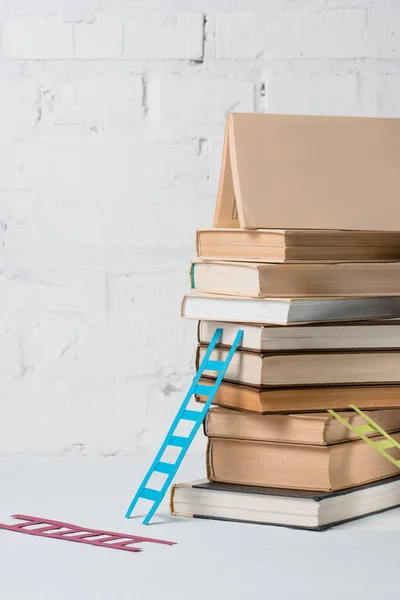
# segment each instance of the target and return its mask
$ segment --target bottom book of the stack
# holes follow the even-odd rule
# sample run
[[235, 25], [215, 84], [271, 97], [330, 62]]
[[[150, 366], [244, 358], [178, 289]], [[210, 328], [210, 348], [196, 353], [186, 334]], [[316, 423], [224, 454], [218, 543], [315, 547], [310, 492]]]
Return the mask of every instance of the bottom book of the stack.
[[307, 491], [227, 484], [202, 480], [183, 483], [173, 486], [171, 493], [171, 514], [179, 516], [205, 518], [284, 526], [313, 530], [323, 530], [339, 524], [400, 506], [400, 475], [391, 478], [337, 492], [311, 492]]

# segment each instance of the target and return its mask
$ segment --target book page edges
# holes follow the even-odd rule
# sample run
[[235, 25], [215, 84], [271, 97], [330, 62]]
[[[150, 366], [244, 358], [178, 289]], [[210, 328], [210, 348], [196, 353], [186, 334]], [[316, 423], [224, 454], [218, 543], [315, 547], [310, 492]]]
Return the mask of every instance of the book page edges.
[[238, 209], [236, 199], [235, 188], [232, 171], [231, 150], [232, 114], [228, 114], [225, 127], [223, 152], [216, 206], [214, 218], [213, 226], [217, 228], [236, 228], [240, 227], [237, 211]]

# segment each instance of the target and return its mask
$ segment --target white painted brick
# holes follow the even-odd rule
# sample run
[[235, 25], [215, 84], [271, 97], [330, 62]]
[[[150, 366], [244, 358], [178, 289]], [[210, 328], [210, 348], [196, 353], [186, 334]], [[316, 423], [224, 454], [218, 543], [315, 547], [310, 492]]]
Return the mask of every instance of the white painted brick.
[[362, 10], [331, 9], [316, 11], [304, 10], [288, 10], [276, 15], [247, 11], [217, 15], [216, 46], [217, 58], [255, 58], [259, 56], [283, 58], [344, 58], [365, 57], [367, 52], [366, 43], [366, 12]]
[[94, 21], [88, 23], [84, 22], [74, 24], [75, 46], [74, 57], [78, 59], [117, 59], [122, 57], [122, 18], [118, 15], [100, 15]]
[[124, 23], [124, 57], [135, 59], [194, 60], [199, 62], [203, 57], [203, 38], [204, 14], [195, 12], [184, 12], [172, 13], [154, 12], [150, 13], [140, 13], [134, 19], [128, 20]]
[[55, 97], [54, 110], [56, 123], [85, 123], [90, 126], [107, 127], [116, 123], [126, 124], [135, 120], [143, 115], [143, 108], [142, 104], [143, 90], [142, 77], [135, 75], [127, 75], [118, 77], [93, 77], [78, 81], [72, 81], [59, 84], [55, 89]]
[[267, 112], [309, 114], [350, 115], [357, 115], [359, 106], [358, 89], [358, 79], [356, 74], [341, 75], [318, 73], [298, 74], [286, 73], [271, 75], [268, 79], [267, 90]]
[[13, 127], [29, 126], [34, 126], [40, 118], [40, 109], [39, 102], [40, 96], [38, 86], [34, 79], [31, 78], [14, 76], [0, 79], [0, 131], [7, 129], [10, 134]]
[[77, 367], [76, 344], [77, 331], [79, 326], [79, 321], [64, 316], [60, 317], [54, 316], [42, 316], [29, 324], [22, 337], [22, 351], [24, 368], [33, 370], [41, 377], [61, 376], [64, 378], [76, 375]]
[[58, 15], [50, 17], [37, 17], [33, 16], [10, 18], [5, 18], [3, 22], [3, 32], [2, 41], [3, 57], [13, 59], [69, 59], [73, 57], [73, 25], [70, 23], [63, 23]]
[[173, 119], [177, 122], [181, 121], [194, 122], [200, 121], [206, 123], [215, 122], [222, 123], [227, 113], [232, 111], [241, 112], [252, 111], [254, 104], [254, 83], [243, 79], [211, 76], [198, 74], [194, 75], [166, 76], [153, 81], [148, 85], [149, 116], [161, 119]]
[[[173, 185], [176, 181], [189, 182], [194, 175], [201, 178], [205, 176], [205, 165], [199, 162], [197, 140], [184, 140], [180, 143], [153, 143], [137, 142], [133, 143], [103, 140], [99, 139], [92, 142], [76, 143], [71, 141], [62, 143], [17, 143], [10, 146], [0, 144], [0, 184], [2, 189], [16, 189], [57, 190], [57, 200], [79, 201], [80, 193], [87, 197], [89, 192], [104, 196], [117, 191], [122, 193], [125, 203], [128, 194], [164, 189]], [[134, 208], [140, 211], [146, 210], [140, 205]], [[63, 212], [63, 205], [61, 201], [58, 208]]]
[[247, 59], [256, 58], [263, 50], [263, 36], [268, 37], [270, 28], [266, 18], [261, 14], [255, 11], [235, 11], [217, 15], [216, 24], [216, 59]]
[[384, 10], [380, 9], [372, 10], [368, 10], [368, 22], [367, 26], [368, 44], [368, 55], [372, 57], [377, 57], [380, 59], [400, 59], [400, 38], [399, 34], [400, 12], [400, 8], [396, 9], [388, 9]]
[[0, 278], [0, 311], [4, 311], [22, 315], [27, 312], [36, 317], [41, 314], [49, 313], [70, 316], [84, 316], [89, 322], [100, 314], [105, 314], [106, 306], [105, 274], [100, 269], [72, 270], [66, 265], [46, 269], [41, 265], [36, 268], [44, 273], [32, 273], [21, 266], [18, 270], [8, 271]]
[[377, 111], [379, 116], [400, 118], [400, 74], [382, 74], [377, 77], [376, 82], [377, 106]]
[[21, 376], [23, 373], [23, 369], [20, 348], [20, 342], [18, 333], [15, 329], [6, 326], [2, 323], [0, 323], [0, 354], [1, 358], [0, 363], [0, 378], [6, 380], [15, 378]]
[[65, 448], [74, 438], [74, 429], [76, 422], [75, 398], [67, 384], [55, 380], [49, 381], [39, 377], [34, 372], [28, 371], [24, 376], [7, 381], [0, 379], [0, 392], [2, 400], [0, 404], [0, 421], [3, 425], [2, 436], [0, 436], [0, 454], [61, 454], [65, 452]]

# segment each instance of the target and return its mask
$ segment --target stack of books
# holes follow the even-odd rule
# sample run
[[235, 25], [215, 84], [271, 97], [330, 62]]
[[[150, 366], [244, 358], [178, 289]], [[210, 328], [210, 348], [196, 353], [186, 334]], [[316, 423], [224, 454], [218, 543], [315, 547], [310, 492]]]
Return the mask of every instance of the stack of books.
[[[235, 353], [203, 425], [208, 439], [206, 462], [208, 480], [174, 485], [171, 494], [171, 512], [176, 514], [319, 529], [400, 505], [400, 477], [398, 467], [357, 436], [326, 411], [333, 408], [354, 426], [366, 424], [360, 415], [348, 410], [351, 404], [363, 409], [398, 442], [400, 438], [400, 205], [394, 201], [400, 191], [400, 124], [399, 120], [235, 114], [228, 117], [220, 185], [213, 229], [197, 232], [197, 258], [190, 267], [191, 292], [183, 299], [182, 316], [199, 320], [197, 363], [201, 361], [217, 326], [224, 331], [213, 359], [224, 360], [238, 330], [243, 330], [242, 347]], [[218, 373], [207, 370], [201, 384], [212, 385]]]

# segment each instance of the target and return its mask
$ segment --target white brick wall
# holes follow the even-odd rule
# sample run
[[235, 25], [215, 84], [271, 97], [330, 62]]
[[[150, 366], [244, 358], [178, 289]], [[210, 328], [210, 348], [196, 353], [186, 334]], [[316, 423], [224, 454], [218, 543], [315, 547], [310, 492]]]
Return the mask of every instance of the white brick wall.
[[[188, 263], [194, 252], [194, 229], [211, 225], [220, 163], [224, 120], [228, 110], [400, 116], [400, 6], [396, 0], [231, 0], [149, 0], [144, 3], [128, 0], [2, 0], [0, 16], [0, 452], [111, 454], [156, 449], [193, 376], [195, 324], [180, 320], [180, 299], [187, 287]], [[203, 451], [201, 435], [195, 449]]]

